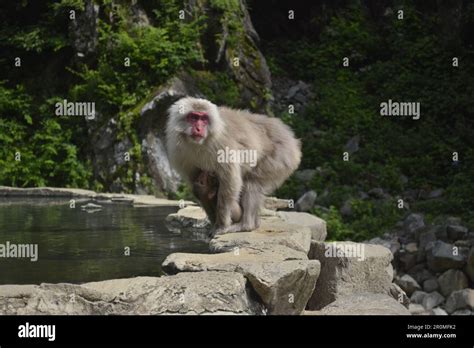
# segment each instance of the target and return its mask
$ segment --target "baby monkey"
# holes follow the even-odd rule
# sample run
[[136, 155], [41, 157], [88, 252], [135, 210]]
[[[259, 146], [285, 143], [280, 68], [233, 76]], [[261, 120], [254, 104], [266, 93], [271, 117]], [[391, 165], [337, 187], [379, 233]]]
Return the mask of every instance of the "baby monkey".
[[[213, 173], [201, 170], [197, 175], [193, 183], [193, 193], [200, 202], [203, 208], [206, 212], [211, 223], [214, 224], [216, 220], [217, 196], [219, 185], [218, 177]], [[231, 218], [233, 223], [236, 223], [240, 221], [242, 216], [242, 211], [239, 203], [234, 201], [231, 207]]]

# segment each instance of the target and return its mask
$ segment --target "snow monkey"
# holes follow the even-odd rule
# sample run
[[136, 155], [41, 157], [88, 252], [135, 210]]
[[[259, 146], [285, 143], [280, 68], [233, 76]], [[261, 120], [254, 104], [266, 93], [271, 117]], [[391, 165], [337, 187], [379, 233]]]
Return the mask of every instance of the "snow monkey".
[[[185, 97], [174, 103], [168, 111], [168, 118], [166, 130], [167, 148], [170, 160], [174, 168], [193, 186], [203, 172], [216, 174], [218, 184], [215, 211], [206, 212], [214, 222], [213, 235], [230, 232], [251, 231], [259, 227], [260, 223], [259, 212], [264, 195], [269, 194], [281, 185], [298, 168], [301, 158], [301, 143], [295, 137], [291, 129], [279, 119], [225, 107], [219, 107], [207, 100], [190, 97]], [[232, 223], [232, 210], [236, 203], [241, 205], [242, 215], [240, 221]]]
[[[215, 174], [204, 171], [200, 171], [197, 177], [193, 180], [192, 185], [193, 193], [200, 202], [202, 206], [206, 212], [210, 221], [214, 224], [216, 219], [217, 197], [219, 182]], [[240, 221], [242, 215], [242, 211], [240, 206], [238, 202], [234, 202], [231, 208], [231, 219], [234, 224]]]

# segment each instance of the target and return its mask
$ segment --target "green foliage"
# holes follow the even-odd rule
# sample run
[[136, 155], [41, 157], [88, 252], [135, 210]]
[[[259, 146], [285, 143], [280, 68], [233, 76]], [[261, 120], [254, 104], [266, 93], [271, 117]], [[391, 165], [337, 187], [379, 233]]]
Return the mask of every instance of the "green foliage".
[[178, 189], [176, 193], [175, 192], [175, 197], [171, 197], [174, 199], [181, 200], [187, 200], [196, 201], [191, 189], [188, 184], [181, 184]]
[[312, 212], [326, 221], [328, 234], [327, 241], [339, 240], [343, 240], [352, 239], [353, 235], [353, 232], [347, 225], [343, 223], [342, 218], [337, 208], [331, 205], [328, 212], [323, 212], [317, 209]]
[[355, 199], [351, 201], [351, 208], [352, 212], [350, 218], [344, 219], [341, 215], [338, 209], [334, 206], [330, 206], [329, 211], [323, 211], [319, 209], [314, 209], [313, 213], [327, 221], [328, 240], [347, 240], [362, 241], [373, 238], [380, 235], [393, 225], [402, 215], [400, 209], [398, 209], [394, 200], [388, 201], [374, 201]]
[[[422, 189], [446, 188], [446, 193], [442, 200], [418, 202], [410, 208], [432, 215], [441, 214], [462, 215], [468, 220], [474, 208], [472, 177], [474, 173], [473, 130], [472, 123], [468, 119], [474, 117], [474, 85], [471, 80], [474, 73], [474, 51], [471, 44], [456, 48], [456, 54], [446, 46], [439, 32], [440, 14], [427, 11], [419, 12], [413, 3], [406, 2], [403, 7], [405, 19], [401, 21], [394, 15], [377, 22], [359, 5], [349, 5], [346, 10], [340, 9], [328, 22], [316, 40], [305, 39], [288, 41], [276, 40], [267, 45], [267, 57], [272, 73], [313, 82], [314, 97], [304, 113], [290, 116], [282, 115], [303, 141], [303, 158], [301, 168], [321, 168], [321, 172], [310, 184], [310, 188], [321, 194], [327, 189], [329, 195], [318, 198], [318, 204], [334, 207], [329, 214], [325, 214], [333, 226], [334, 238], [356, 238], [374, 235], [397, 216], [391, 209], [359, 205], [350, 221], [342, 221], [335, 207], [340, 208], [344, 201], [374, 187], [382, 187], [394, 196], [406, 189]], [[421, 119], [417, 121], [399, 118], [384, 118], [380, 116], [380, 103], [390, 99], [397, 101], [421, 102]], [[347, 140], [356, 135], [360, 135], [360, 149], [351, 155], [349, 162], [341, 161]], [[300, 194], [301, 187], [291, 181], [278, 191], [294, 197]], [[452, 55], [459, 56], [463, 69], [452, 68]], [[452, 163], [453, 150], [463, 154], [459, 163]], [[460, 21], [472, 23], [472, 13], [468, 11]], [[350, 67], [342, 67], [342, 57], [350, 58]], [[408, 184], [402, 184], [399, 177], [403, 174], [409, 178]], [[320, 131], [314, 136], [315, 129]]]
[[[27, 75], [10, 73], [16, 69], [9, 69], [4, 83], [0, 84], [0, 183], [5, 185], [34, 186], [42, 185], [90, 187], [101, 191], [105, 183], [93, 182], [90, 168], [91, 152], [85, 120], [77, 118], [59, 117], [54, 115], [54, 103], [62, 100], [95, 102], [99, 123], [106, 123], [112, 116], [117, 120], [118, 137], [131, 139], [133, 146], [130, 153], [133, 160], [117, 169], [116, 174], [127, 189], [134, 189], [134, 173], [143, 168], [136, 127], [140, 111], [138, 107], [156, 86], [161, 84], [185, 67], [204, 62], [202, 50], [199, 44], [201, 33], [204, 27], [205, 16], [184, 22], [175, 17], [182, 8], [180, 1], [148, 2], [144, 4], [154, 25], [140, 26], [129, 23], [132, 15], [129, 4], [115, 3], [113, 10], [110, 0], [99, 1], [101, 14], [98, 23], [99, 38], [97, 50], [92, 57], [80, 61], [71, 56], [71, 39], [68, 35], [68, 18], [70, 10], [76, 10], [76, 18], [85, 9], [84, 0], [62, 0], [51, 4], [40, 4], [8, 5], [7, 11], [21, 11], [18, 15], [34, 18], [19, 28], [12, 17], [0, 26], [0, 47], [5, 50], [5, 55], [22, 57], [23, 65], [33, 65], [34, 69], [45, 69], [40, 64], [45, 64], [48, 78], [41, 82], [33, 74], [35, 70], [15, 70]], [[14, 161], [15, 152], [21, 153], [21, 162]], [[60, 74], [60, 79], [49, 79]], [[225, 81], [220, 77], [219, 86]], [[10, 81], [16, 81], [16, 85], [11, 85]], [[234, 92], [229, 90], [228, 98]]]
[[27, 127], [18, 123], [0, 118], [0, 185], [30, 187], [53, 185], [67, 187], [87, 187], [90, 174], [88, 166], [77, 161], [77, 148], [69, 142], [71, 137], [70, 131], [63, 132], [58, 121], [54, 119], [45, 119], [40, 125], [37, 131], [31, 136], [28, 131]]
[[223, 11], [233, 11], [240, 10], [239, 0], [209, 0], [209, 3], [212, 8], [219, 9]]
[[226, 73], [222, 72], [198, 71], [190, 71], [191, 75], [196, 82], [196, 87], [210, 100], [211, 100], [218, 105], [226, 105], [230, 107], [239, 107], [240, 99], [240, 95], [238, 87], [234, 80], [231, 79]]
[[68, 44], [65, 37], [60, 35], [56, 35], [50, 32], [44, 28], [40, 28], [32, 26], [24, 29], [11, 35], [7, 40], [8, 43], [21, 49], [26, 51], [30, 51], [40, 53], [45, 50], [50, 49], [57, 51], [63, 48]]
[[100, 20], [99, 24], [100, 32], [100, 49], [97, 68], [93, 69], [84, 64], [77, 73], [84, 81], [73, 86], [72, 95], [76, 98], [95, 100], [101, 109], [98, 109], [107, 114], [112, 114], [129, 109], [135, 105], [150, 92], [151, 88], [164, 82], [182, 67], [196, 61], [202, 60], [201, 53], [196, 45], [199, 35], [199, 27], [195, 22], [187, 24], [176, 25], [176, 21], [162, 23], [163, 27], [140, 26], [124, 29], [116, 29], [107, 23]]
[[67, 10], [76, 10], [83, 11], [85, 7], [84, 0], [61, 0], [61, 1], [51, 4], [51, 8], [53, 9], [56, 14], [60, 14], [62, 11]]
[[0, 185], [15, 186], [39, 186], [52, 185], [70, 187], [86, 187], [91, 174], [88, 163], [80, 163], [77, 158], [77, 147], [71, 143], [72, 133], [71, 129], [64, 129], [61, 125], [61, 119], [53, 118], [46, 112], [52, 108], [46, 105], [49, 101], [37, 108], [33, 104], [32, 98], [25, 92], [25, 88], [19, 85], [11, 89], [0, 83]]
[[284, 185], [283, 185], [276, 191], [275, 196], [285, 199], [293, 199], [297, 195], [294, 193], [299, 193], [301, 186], [299, 182], [295, 177], [296, 176], [291, 176], [290, 178], [286, 180]]

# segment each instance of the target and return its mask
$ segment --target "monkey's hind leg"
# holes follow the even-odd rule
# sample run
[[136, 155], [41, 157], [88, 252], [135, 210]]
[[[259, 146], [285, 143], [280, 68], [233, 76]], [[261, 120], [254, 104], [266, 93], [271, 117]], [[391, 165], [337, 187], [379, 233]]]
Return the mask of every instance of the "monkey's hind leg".
[[261, 206], [263, 199], [263, 194], [260, 190], [260, 185], [248, 181], [244, 183], [241, 199], [242, 215], [240, 223], [235, 223], [230, 226], [226, 232], [226, 233], [239, 232], [247, 232], [252, 231], [260, 227], [260, 218], [259, 214]]

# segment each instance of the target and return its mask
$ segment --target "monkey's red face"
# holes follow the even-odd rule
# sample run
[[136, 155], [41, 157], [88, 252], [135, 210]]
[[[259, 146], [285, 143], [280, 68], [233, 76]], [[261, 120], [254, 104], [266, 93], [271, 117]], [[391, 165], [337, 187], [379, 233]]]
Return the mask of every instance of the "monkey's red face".
[[191, 128], [190, 136], [197, 142], [200, 143], [207, 137], [207, 129], [209, 122], [209, 117], [207, 113], [203, 112], [194, 111], [189, 113], [186, 117], [186, 121], [187, 121]]

